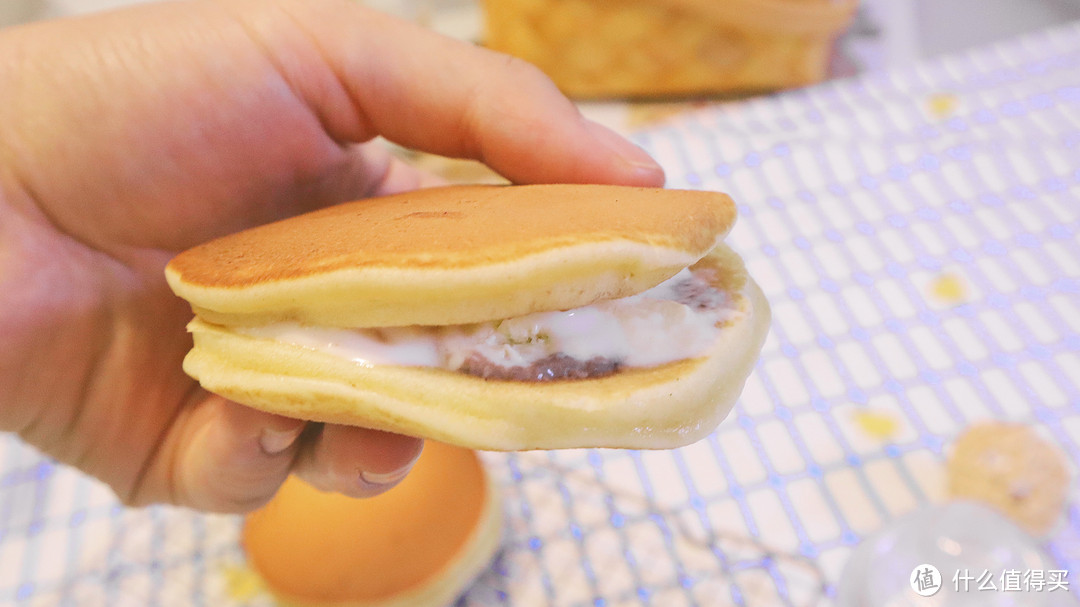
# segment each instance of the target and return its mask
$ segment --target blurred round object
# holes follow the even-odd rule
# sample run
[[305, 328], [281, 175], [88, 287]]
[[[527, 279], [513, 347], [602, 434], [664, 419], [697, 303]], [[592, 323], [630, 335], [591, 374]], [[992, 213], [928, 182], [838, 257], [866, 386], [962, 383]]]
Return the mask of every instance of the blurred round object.
[[955, 443], [947, 465], [948, 493], [952, 498], [976, 500], [989, 504], [1016, 522], [1029, 532], [1038, 536], [1048, 535], [1062, 517], [1069, 487], [1070, 476], [1063, 455], [1028, 426], [1016, 423], [988, 422], [973, 426], [960, 436]]
[[1041, 549], [1034, 538], [1008, 519], [986, 506], [975, 502], [952, 502], [919, 510], [893, 522], [877, 534], [861, 543], [853, 552], [843, 573], [837, 591], [836, 607], [1042, 607], [1076, 605], [1069, 593], [1048, 590], [1060, 567]]
[[249, 562], [278, 600], [290, 605], [371, 607], [442, 606], [453, 602], [488, 564], [498, 546], [503, 518], [496, 490], [475, 451], [429, 441], [409, 476], [396, 487], [377, 497], [361, 500], [319, 491], [295, 477], [290, 477], [267, 505], [245, 518], [243, 543]]

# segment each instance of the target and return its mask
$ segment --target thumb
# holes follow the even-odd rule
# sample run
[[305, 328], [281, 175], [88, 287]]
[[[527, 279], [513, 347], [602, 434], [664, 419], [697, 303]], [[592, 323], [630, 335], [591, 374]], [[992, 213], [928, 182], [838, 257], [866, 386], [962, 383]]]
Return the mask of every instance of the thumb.
[[297, 450], [298, 438], [305, 426], [305, 422], [255, 410], [235, 403], [216, 395], [208, 395], [174, 424], [157, 461], [167, 463], [165, 472], [169, 496], [138, 496], [135, 501], [156, 501], [155, 497], [167, 499], [171, 502], [205, 511], [238, 513], [252, 510], [266, 503], [276, 492], [289, 473]]

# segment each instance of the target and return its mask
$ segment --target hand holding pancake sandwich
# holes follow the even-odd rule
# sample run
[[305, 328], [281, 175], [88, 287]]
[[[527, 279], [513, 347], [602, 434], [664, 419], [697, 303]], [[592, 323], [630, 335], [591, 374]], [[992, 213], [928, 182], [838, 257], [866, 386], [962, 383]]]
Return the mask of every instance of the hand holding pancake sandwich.
[[[179, 252], [225, 235], [330, 205], [416, 189], [430, 181], [367, 142], [377, 136], [432, 153], [481, 160], [516, 183], [603, 183], [658, 187], [664, 174], [641, 150], [584, 118], [548, 81], [526, 65], [374, 13], [348, 0], [196, 0], [154, 4], [75, 19], [0, 30], [0, 367], [0, 430], [14, 432], [38, 448], [105, 481], [128, 503], [170, 502], [207, 510], [248, 511], [269, 499], [291, 471], [323, 489], [355, 495], [373, 494], [400, 480], [420, 449], [421, 440], [353, 425], [315, 424], [238, 404], [204, 389], [181, 369], [193, 341], [185, 328], [192, 317], [190, 305], [169, 290], [163, 268]], [[712, 246], [708, 236], [673, 243], [639, 261], [617, 262], [622, 246], [598, 244], [619, 276], [632, 269], [638, 280], [603, 280], [603, 297], [630, 297]], [[480, 318], [388, 318], [383, 314], [377, 327], [394, 333], [399, 322], [491, 325]], [[401, 373], [436, 374], [438, 387], [478, 376], [439, 369], [396, 369], [383, 379], [399, 385]], [[580, 291], [589, 282], [587, 265], [573, 254], [565, 258]], [[507, 254], [507, 265], [539, 271], [529, 255]], [[579, 385], [629, 381], [620, 361], [618, 372]], [[515, 304], [507, 315], [545, 313]], [[472, 287], [460, 290], [484, 301], [487, 294]], [[457, 274], [442, 272], [452, 294]], [[538, 256], [557, 262], [563, 249]], [[559, 298], [554, 306], [586, 305]], [[253, 355], [274, 358], [273, 347]]]
[[[729, 410], [758, 354], [768, 324], [769, 308], [737, 256], [720, 242], [734, 219], [732, 200], [719, 193], [602, 185], [440, 186], [346, 203], [222, 237], [180, 253], [165, 269], [171, 288], [192, 303], [194, 345], [183, 368], [210, 391], [270, 413], [432, 438], [414, 471], [398, 489], [370, 500], [351, 500], [312, 490], [294, 479], [244, 522], [244, 547], [250, 563], [275, 598], [294, 605], [434, 606], [450, 604], [486, 565], [497, 547], [502, 515], [491, 478], [477, 487], [475, 471], [485, 476], [473, 448], [675, 447], [708, 434]], [[464, 456], [473, 466], [450, 465]]]
[[731, 407], [759, 353], [768, 323], [769, 308], [736, 254], [720, 242], [735, 218], [733, 201], [721, 193], [594, 185], [533, 185], [529, 186], [454, 186], [426, 189], [344, 204], [230, 235], [183, 252], [165, 268], [171, 287], [193, 305], [195, 346], [185, 361], [185, 370], [213, 392], [272, 413], [316, 421], [355, 425], [434, 439], [471, 448], [508, 450], [583, 447], [669, 448], [687, 444], [711, 432]]

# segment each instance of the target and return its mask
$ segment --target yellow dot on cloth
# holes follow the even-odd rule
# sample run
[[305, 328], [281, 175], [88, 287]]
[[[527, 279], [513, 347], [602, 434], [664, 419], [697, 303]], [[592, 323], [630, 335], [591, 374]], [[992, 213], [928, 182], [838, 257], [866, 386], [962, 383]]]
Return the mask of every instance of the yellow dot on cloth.
[[896, 418], [891, 415], [885, 413], [869, 411], [859, 411], [854, 414], [854, 420], [857, 427], [867, 434], [878, 439], [884, 440], [894, 437], [899, 430], [899, 423]]
[[937, 277], [931, 281], [929, 288], [930, 295], [935, 299], [942, 303], [949, 304], [959, 304], [964, 302], [967, 298], [968, 290], [966, 282], [961, 276], [950, 273], [946, 273]]
[[225, 580], [225, 590], [228, 597], [237, 601], [250, 601], [263, 592], [265, 587], [259, 575], [249, 567], [241, 565], [232, 565], [225, 568], [223, 572]]
[[955, 95], [951, 93], [937, 93], [930, 96], [926, 101], [926, 107], [931, 116], [938, 118], [945, 118], [950, 116], [956, 112], [959, 106], [959, 98]]

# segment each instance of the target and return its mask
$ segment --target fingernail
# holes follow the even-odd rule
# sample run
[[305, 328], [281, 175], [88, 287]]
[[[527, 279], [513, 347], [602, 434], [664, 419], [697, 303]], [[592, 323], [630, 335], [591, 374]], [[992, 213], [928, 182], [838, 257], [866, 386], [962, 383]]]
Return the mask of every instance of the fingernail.
[[412, 469], [421, 454], [417, 453], [413, 459], [399, 469], [384, 473], [379, 473], [368, 471], [361, 471], [360, 476], [361, 482], [371, 485], [388, 485], [396, 483], [405, 478]]
[[303, 430], [303, 424], [299, 424], [295, 429], [285, 430], [277, 430], [269, 428], [264, 429], [260, 437], [259, 441], [261, 449], [268, 455], [275, 455], [283, 452], [293, 445]]
[[363, 471], [360, 474], [362, 482], [371, 485], [389, 485], [401, 481], [411, 469], [407, 468], [387, 473], [378, 473]]
[[637, 172], [650, 177], [658, 175], [663, 178], [663, 169], [647, 152], [622, 136], [605, 126], [587, 119], [586, 124], [594, 136], [607, 148]]

